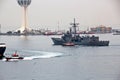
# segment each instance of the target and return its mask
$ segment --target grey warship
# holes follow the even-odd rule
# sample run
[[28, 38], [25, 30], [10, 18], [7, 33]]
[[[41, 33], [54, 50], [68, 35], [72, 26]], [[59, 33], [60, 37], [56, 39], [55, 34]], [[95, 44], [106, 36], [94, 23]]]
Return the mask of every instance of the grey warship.
[[66, 43], [73, 43], [74, 45], [78, 45], [91, 46], [109, 46], [109, 41], [100, 41], [98, 36], [93, 36], [95, 35], [89, 36], [90, 35], [82, 36], [78, 35], [80, 34], [76, 34], [76, 28], [78, 24], [79, 26], [79, 24], [75, 22], [75, 19], [74, 19], [74, 23], [71, 24], [74, 29], [74, 33], [71, 32], [71, 28], [69, 32], [68, 30], [61, 38], [55, 38], [53, 37], [51, 38], [55, 46], [56, 45], [64, 45]]

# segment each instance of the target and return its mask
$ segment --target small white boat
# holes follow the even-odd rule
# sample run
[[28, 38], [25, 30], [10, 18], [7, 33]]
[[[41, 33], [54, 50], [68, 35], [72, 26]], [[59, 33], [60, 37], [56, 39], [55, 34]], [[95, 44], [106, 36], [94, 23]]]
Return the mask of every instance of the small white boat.
[[116, 31], [112, 34], [115, 35], [120, 35], [120, 31]]

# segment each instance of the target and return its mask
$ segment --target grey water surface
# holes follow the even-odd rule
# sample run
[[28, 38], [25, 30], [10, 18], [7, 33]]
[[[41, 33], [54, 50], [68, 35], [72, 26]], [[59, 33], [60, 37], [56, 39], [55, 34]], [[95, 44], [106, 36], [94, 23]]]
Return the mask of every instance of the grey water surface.
[[[61, 46], [57, 46], [53, 45], [53, 43], [51, 39], [51, 37], [61, 37], [59, 36], [0, 36], [0, 42], [5, 42], [6, 44], [7, 49], [6, 50], [5, 55], [9, 55], [15, 52], [16, 51], [21, 55], [26, 57], [35, 56], [47, 56], [42, 58], [40, 57], [36, 59], [28, 60], [21, 60], [16, 62], [12, 62], [0, 61], [0, 80], [120, 80], [120, 35], [104, 34], [97, 34], [100, 38], [100, 40], [109, 40], [111, 45], [102, 47], [81, 46], [67, 47]], [[60, 54], [62, 55], [57, 56], [55, 55]]]

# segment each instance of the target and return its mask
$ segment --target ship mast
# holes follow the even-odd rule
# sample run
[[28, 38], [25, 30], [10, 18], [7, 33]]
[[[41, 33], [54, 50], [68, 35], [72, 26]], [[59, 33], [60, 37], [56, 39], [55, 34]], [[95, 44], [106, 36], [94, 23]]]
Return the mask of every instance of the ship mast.
[[58, 31], [60, 31], [59, 20], [58, 22]]
[[1, 23], [0, 25], [0, 34], [1, 32]]
[[73, 25], [72, 26], [74, 30], [75, 31], [72, 33], [76, 34], [77, 30], [76, 32], [76, 27], [77, 27], [79, 26], [76, 26], [80, 24], [75, 22], [75, 18], [74, 17], [74, 22], [69, 25]]

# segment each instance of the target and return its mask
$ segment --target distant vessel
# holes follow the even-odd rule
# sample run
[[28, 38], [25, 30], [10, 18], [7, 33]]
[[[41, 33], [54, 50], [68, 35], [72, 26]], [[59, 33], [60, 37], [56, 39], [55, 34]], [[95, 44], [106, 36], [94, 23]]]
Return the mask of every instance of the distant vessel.
[[5, 43], [0, 43], [0, 58], [1, 60], [4, 56], [4, 53], [6, 49], [6, 47]]
[[75, 19], [74, 18], [74, 23], [70, 24], [73, 25], [74, 31], [74, 33], [72, 33], [70, 29], [70, 31], [66, 31], [68, 32], [66, 33], [60, 38], [52, 38], [52, 40], [54, 43], [54, 45], [63, 45], [67, 43], [73, 43], [75, 45], [79, 45], [92, 46], [108, 46], [109, 45], [109, 41], [101, 41], [100, 42], [99, 37], [93, 36], [95, 35], [91, 36], [86, 35], [88, 36], [81, 36], [77, 34], [76, 33], [76, 28], [78, 24], [79, 23], [75, 23]]
[[120, 35], [120, 31], [116, 31], [112, 34], [115, 35]]

